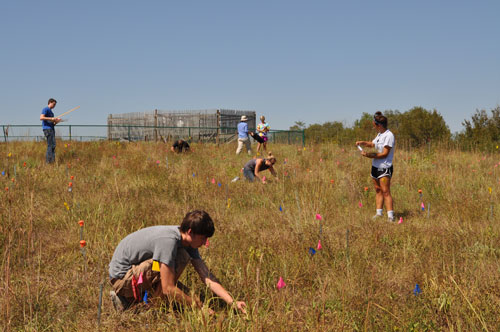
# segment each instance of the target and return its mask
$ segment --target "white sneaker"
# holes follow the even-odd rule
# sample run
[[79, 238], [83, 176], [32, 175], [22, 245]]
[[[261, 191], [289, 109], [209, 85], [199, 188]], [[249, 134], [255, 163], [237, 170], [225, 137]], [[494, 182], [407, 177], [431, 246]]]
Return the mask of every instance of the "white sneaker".
[[375, 214], [372, 218], [372, 220], [377, 220], [379, 218], [383, 217], [383, 215]]
[[388, 217], [388, 222], [395, 223], [393, 222], [397, 222], [396, 221], [394, 217], [390, 218], [392, 217]]

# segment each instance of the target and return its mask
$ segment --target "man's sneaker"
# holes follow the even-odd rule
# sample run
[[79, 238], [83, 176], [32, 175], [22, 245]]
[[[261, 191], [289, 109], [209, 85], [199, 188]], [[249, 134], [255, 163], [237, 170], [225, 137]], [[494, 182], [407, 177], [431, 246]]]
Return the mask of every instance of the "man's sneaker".
[[110, 294], [111, 300], [116, 311], [121, 312], [122, 312], [127, 309], [130, 305], [130, 304], [125, 297], [118, 295], [113, 291], [110, 291]]
[[372, 220], [377, 220], [379, 218], [383, 217], [383, 215], [375, 214], [372, 218]]
[[397, 222], [396, 221], [394, 217], [390, 218], [392, 217], [388, 217], [388, 222], [395, 223], [393, 222]]

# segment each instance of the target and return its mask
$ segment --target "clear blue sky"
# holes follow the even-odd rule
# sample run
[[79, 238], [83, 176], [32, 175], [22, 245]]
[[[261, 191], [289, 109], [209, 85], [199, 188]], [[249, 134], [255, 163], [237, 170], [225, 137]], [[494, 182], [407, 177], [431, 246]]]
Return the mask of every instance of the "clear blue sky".
[[3, 103], [0, 124], [39, 124], [38, 115], [50, 96], [58, 100], [56, 115], [80, 104], [81, 109], [71, 114], [69, 124], [105, 124], [108, 113], [136, 112], [157, 109], [176, 110], [216, 108], [252, 109], [265, 116], [274, 129], [286, 129], [299, 119], [309, 124], [340, 120], [350, 126], [363, 113], [389, 109], [405, 111], [415, 106], [439, 110], [452, 131], [461, 131], [463, 119], [469, 119], [476, 109], [491, 109], [500, 104], [500, 1], [235, 1], [20, 1], [1, 1], [0, 40], [0, 94]]

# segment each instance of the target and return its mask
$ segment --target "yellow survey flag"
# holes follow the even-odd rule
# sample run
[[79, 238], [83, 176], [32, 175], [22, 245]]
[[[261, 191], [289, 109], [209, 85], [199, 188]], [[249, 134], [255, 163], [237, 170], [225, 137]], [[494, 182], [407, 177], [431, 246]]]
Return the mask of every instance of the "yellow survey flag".
[[152, 270], [153, 271], [161, 272], [160, 271], [160, 266], [158, 261], [153, 261]]

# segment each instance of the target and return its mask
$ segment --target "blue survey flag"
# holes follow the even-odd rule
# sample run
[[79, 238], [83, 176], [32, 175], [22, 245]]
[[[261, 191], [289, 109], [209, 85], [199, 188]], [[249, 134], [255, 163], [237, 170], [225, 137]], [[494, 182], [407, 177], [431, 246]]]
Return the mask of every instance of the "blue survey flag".
[[148, 294], [146, 290], [143, 298], [143, 302], [147, 304], [148, 302]]
[[414, 295], [416, 296], [421, 293], [421, 289], [418, 283], [415, 286], [414, 290], [413, 291]]
[[310, 247], [308, 251], [311, 256], [313, 256], [316, 252], [316, 250], [314, 248]]
[[279, 208], [280, 212], [284, 212], [283, 211], [281, 204]]

